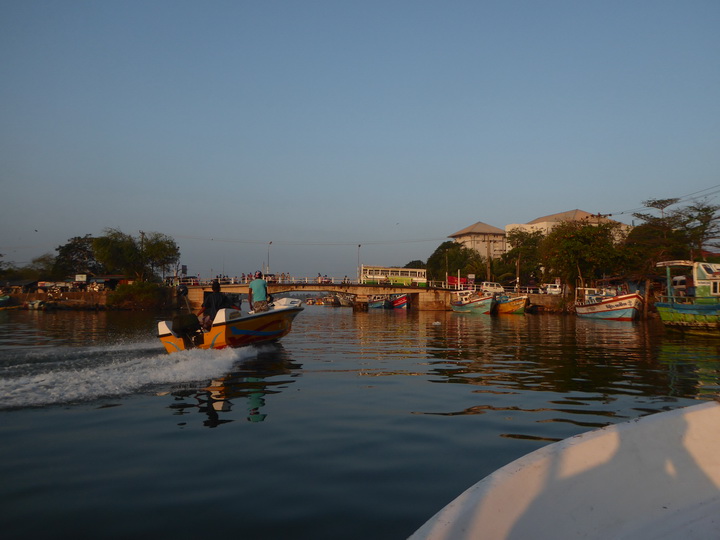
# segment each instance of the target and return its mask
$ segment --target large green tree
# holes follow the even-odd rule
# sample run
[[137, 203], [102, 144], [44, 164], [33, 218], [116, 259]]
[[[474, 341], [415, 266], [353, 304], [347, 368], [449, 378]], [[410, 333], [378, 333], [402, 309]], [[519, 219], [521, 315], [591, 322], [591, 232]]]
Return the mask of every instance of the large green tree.
[[691, 256], [695, 259], [701, 258], [705, 261], [705, 247], [720, 247], [720, 216], [718, 212], [720, 211], [720, 205], [716, 205], [710, 204], [706, 199], [694, 203], [681, 209], [677, 212], [682, 228], [685, 232], [689, 241], [692, 251]]
[[540, 246], [544, 238], [542, 231], [528, 231], [519, 229], [512, 229], [507, 235], [507, 241], [510, 248], [501, 258], [505, 266], [505, 272], [501, 278], [503, 281], [508, 277], [519, 278], [519, 284], [528, 284], [541, 278]]
[[93, 247], [93, 238], [88, 234], [81, 237], [80, 236], [69, 239], [67, 243], [56, 248], [57, 253], [52, 268], [52, 279], [62, 279], [79, 274], [99, 274], [104, 273], [105, 269], [101, 263], [96, 259], [95, 253]]
[[685, 232], [680, 229], [675, 229], [660, 221], [654, 221], [649, 223], [644, 223], [633, 228], [619, 247], [621, 256], [622, 268], [622, 273], [629, 277], [649, 277], [657, 274], [656, 263], [666, 260], [688, 259], [690, 255], [690, 246]]
[[163, 277], [176, 266], [180, 258], [180, 253], [179, 248], [172, 238], [164, 234], [156, 232], [152, 232], [144, 235], [144, 239], [141, 240], [141, 248], [145, 261], [150, 267], [152, 273], [161, 272]]
[[545, 238], [540, 247], [540, 255], [544, 268], [546, 281], [559, 276], [569, 287], [584, 286], [585, 281], [612, 275], [620, 266], [619, 252], [615, 245], [621, 235], [618, 223], [604, 223], [592, 225], [585, 221], [570, 221], [560, 223]]
[[683, 208], [667, 209], [679, 203], [679, 199], [651, 199], [643, 202], [646, 208], [656, 210], [632, 214], [644, 222], [630, 232], [622, 248], [626, 272], [644, 276], [656, 274], [656, 263], [665, 260], [705, 258], [705, 247], [718, 247], [720, 236], [720, 206], [709, 204], [708, 200], [697, 201]]
[[486, 260], [475, 250], [469, 249], [458, 243], [453, 241], [446, 241], [440, 245], [428, 259], [427, 264], [428, 280], [444, 281], [447, 275], [454, 276], [459, 272], [462, 276], [473, 274], [480, 276], [484, 274], [486, 267]]
[[179, 250], [173, 239], [160, 233], [147, 233], [141, 232], [139, 237], [134, 237], [119, 230], [110, 228], [105, 230], [105, 235], [94, 240], [93, 245], [97, 259], [105, 265], [110, 272], [134, 276], [139, 281], [146, 281], [155, 277], [155, 271], [167, 269], [176, 264], [180, 255]]

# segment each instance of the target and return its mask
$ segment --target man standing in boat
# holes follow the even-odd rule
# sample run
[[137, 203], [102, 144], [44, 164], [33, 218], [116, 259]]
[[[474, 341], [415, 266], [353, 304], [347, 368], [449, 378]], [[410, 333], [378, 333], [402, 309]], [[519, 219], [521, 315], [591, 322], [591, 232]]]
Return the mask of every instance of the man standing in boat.
[[[240, 306], [234, 306], [228, 297], [220, 292], [220, 285], [218, 281], [214, 280], [211, 285], [212, 291], [204, 300], [201, 308], [197, 315], [201, 322], [202, 327], [208, 331], [211, 327], [214, 319], [219, 309], [226, 308], [232, 308], [240, 310]], [[241, 298], [239, 304], [242, 304]]]
[[256, 271], [254, 275], [254, 279], [248, 284], [248, 297], [249, 305], [255, 313], [268, 311], [268, 300], [267, 283], [263, 278], [262, 272]]

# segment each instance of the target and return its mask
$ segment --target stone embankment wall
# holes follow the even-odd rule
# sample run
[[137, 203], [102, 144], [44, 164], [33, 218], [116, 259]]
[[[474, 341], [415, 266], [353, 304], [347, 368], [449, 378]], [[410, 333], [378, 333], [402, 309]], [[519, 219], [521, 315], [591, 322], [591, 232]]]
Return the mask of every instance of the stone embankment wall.
[[529, 294], [529, 301], [532, 306], [536, 306], [537, 310], [541, 312], [556, 313], [568, 312], [568, 307], [573, 303], [564, 297], [559, 295], [535, 294]]
[[32, 293], [12, 294], [13, 304], [18, 305], [22, 305], [30, 302], [41, 301], [48, 303], [55, 303], [60, 307], [71, 309], [105, 309], [107, 300], [107, 292], [87, 292], [79, 291], [77, 292], [64, 292], [55, 294], [39, 292]]

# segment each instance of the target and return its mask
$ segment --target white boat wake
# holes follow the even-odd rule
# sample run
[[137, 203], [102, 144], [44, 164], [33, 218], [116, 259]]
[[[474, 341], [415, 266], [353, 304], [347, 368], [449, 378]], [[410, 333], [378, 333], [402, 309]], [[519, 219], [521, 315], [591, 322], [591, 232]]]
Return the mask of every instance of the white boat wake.
[[172, 355], [160, 350], [153, 341], [152, 345], [145, 343], [122, 344], [109, 347], [63, 348], [29, 351], [23, 355], [14, 354], [12, 358], [4, 357], [0, 363], [0, 409], [10, 409], [92, 401], [99, 398], [129, 395], [153, 386], [209, 379], [225, 374], [239, 361], [256, 356], [258, 350], [252, 347], [242, 349], [206, 350], [191, 350]]

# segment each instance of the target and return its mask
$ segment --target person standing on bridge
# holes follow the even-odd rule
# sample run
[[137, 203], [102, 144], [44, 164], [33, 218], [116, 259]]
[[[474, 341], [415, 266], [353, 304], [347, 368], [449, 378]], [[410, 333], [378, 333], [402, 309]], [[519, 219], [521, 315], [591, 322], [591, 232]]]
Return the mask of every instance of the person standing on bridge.
[[262, 272], [256, 271], [254, 275], [254, 279], [248, 284], [248, 298], [249, 304], [252, 310], [257, 313], [267, 311], [269, 310], [268, 303], [267, 283], [263, 278]]

